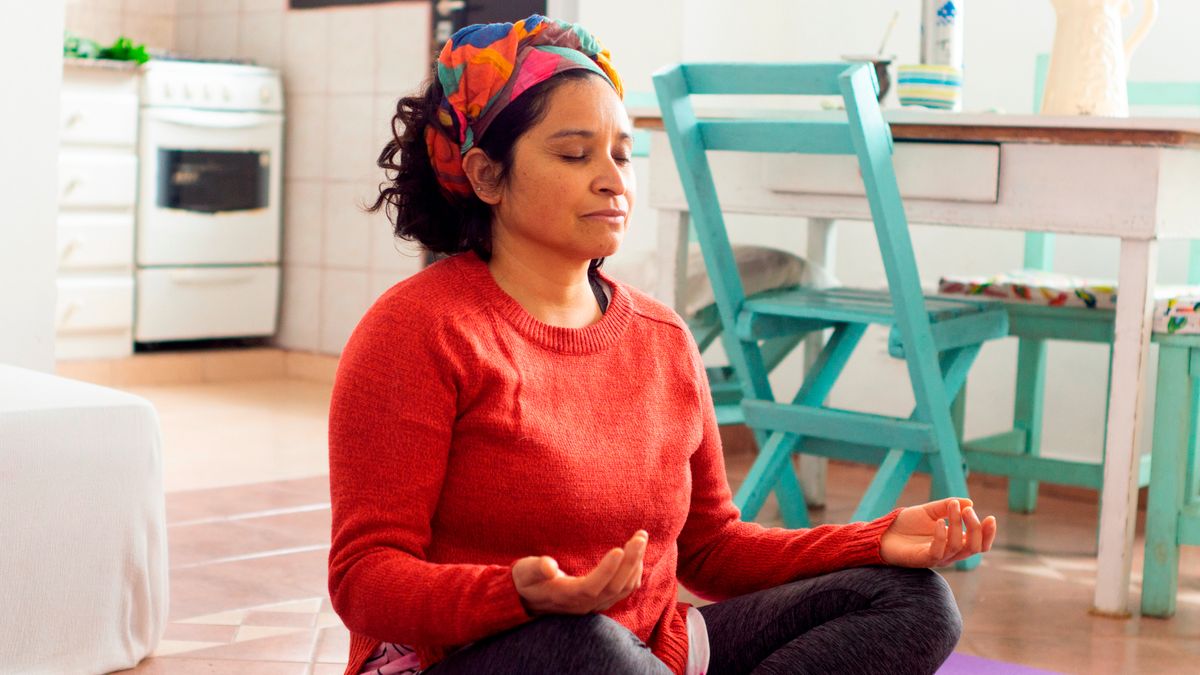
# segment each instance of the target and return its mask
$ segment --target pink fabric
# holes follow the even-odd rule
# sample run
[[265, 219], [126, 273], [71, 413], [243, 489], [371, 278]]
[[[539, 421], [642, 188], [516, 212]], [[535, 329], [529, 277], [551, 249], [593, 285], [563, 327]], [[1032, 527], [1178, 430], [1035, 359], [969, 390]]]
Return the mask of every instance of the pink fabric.
[[380, 675], [415, 675], [420, 672], [419, 665], [419, 660], [414, 650], [408, 646], [385, 642], [381, 644], [364, 664], [359, 672], [363, 674]]

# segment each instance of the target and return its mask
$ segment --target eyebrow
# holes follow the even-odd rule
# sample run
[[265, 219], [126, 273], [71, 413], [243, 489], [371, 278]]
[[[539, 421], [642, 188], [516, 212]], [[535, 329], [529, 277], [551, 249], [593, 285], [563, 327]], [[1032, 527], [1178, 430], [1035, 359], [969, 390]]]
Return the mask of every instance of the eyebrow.
[[[592, 131], [584, 129], [565, 129], [554, 133], [548, 139], [553, 140], [560, 138], [572, 136], [578, 136], [586, 138], [593, 138], [596, 134]], [[622, 131], [619, 136], [619, 140], [624, 141], [632, 140], [632, 137], [629, 133]]]

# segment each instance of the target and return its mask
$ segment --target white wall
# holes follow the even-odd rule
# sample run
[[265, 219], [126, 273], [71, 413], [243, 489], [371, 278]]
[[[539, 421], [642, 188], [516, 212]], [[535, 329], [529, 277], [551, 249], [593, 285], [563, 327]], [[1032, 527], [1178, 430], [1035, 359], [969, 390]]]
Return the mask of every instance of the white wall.
[[62, 0], [46, 0], [34, 3], [17, 0], [0, 0], [0, 40], [10, 57], [0, 60], [0, 79], [5, 93], [0, 98], [0, 362], [50, 372], [54, 369], [55, 240], [55, 221], [57, 213], [57, 161], [59, 142], [59, 91], [61, 86], [64, 9]]
[[[650, 75], [664, 64], [681, 60], [838, 60], [842, 54], [875, 52], [894, 10], [901, 12], [886, 49], [900, 64], [918, 60], [920, 0], [856, 0], [852, 2], [818, 2], [814, 0], [758, 0], [741, 4], [718, 0], [580, 0], [580, 20], [609, 47], [630, 91], [652, 91]], [[1050, 0], [967, 0], [965, 10], [965, 109], [1031, 113], [1034, 59], [1051, 48], [1056, 20]], [[1071, 457], [1097, 457], [1102, 437], [1101, 418], [1104, 409], [1107, 349], [1101, 345], [1051, 344], [1044, 442], [1050, 454]], [[1021, 234], [916, 226], [912, 234], [924, 283], [934, 285], [941, 274], [999, 272], [1020, 266], [1023, 240]], [[906, 415], [913, 402], [903, 365], [885, 356], [885, 334], [879, 330], [865, 342], [830, 399], [834, 405]], [[1132, 61], [1130, 78], [1137, 80], [1199, 80], [1190, 56], [1196, 27], [1200, 25], [1200, 2], [1163, 2], [1157, 24]], [[972, 373], [968, 394], [968, 435], [1004, 430], [1011, 421], [1015, 364], [1015, 340], [987, 344]], [[840, 222], [836, 270], [844, 283], [876, 287], [886, 283], [875, 239], [869, 225]], [[1082, 275], [1116, 277], [1118, 245], [1110, 240], [1059, 237], [1056, 251], [1055, 269]], [[775, 218], [736, 217], [729, 219], [735, 238], [804, 250], [804, 223]], [[654, 218], [643, 203], [636, 211], [627, 247], [653, 249]], [[1160, 279], [1182, 282], [1186, 263], [1183, 246], [1161, 246]], [[799, 386], [800, 366], [793, 360], [772, 377], [778, 395], [790, 395]], [[646, 163], [637, 164], [641, 194], [646, 194]], [[1130, 31], [1140, 16], [1135, 12], [1125, 23]], [[895, 105], [894, 91], [884, 103]], [[719, 350], [708, 359], [720, 360]]]

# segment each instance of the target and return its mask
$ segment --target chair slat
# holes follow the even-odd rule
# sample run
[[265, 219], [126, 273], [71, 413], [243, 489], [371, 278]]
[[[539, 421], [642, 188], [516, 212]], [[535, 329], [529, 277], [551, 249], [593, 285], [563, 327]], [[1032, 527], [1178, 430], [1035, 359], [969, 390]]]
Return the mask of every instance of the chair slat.
[[931, 453], [935, 448], [932, 427], [927, 423], [857, 412], [846, 411], [825, 407], [781, 404], [755, 400], [744, 400], [742, 405], [747, 425], [753, 427], [801, 434], [805, 436], [887, 448], [898, 448]]
[[851, 155], [855, 153], [847, 122], [807, 120], [701, 120], [698, 124], [706, 150], [729, 150], [746, 152]]
[[853, 65], [843, 62], [798, 64], [792, 63], [755, 64], [743, 63], [689, 63], [682, 66], [689, 93], [695, 94], [782, 95], [841, 95], [837, 77]]

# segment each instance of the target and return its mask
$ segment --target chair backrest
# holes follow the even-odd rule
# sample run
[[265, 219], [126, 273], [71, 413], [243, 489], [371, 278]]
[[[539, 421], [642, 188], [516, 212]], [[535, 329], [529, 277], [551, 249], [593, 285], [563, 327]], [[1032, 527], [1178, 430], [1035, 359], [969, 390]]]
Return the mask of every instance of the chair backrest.
[[[892, 137], [877, 102], [878, 83], [869, 64], [829, 63], [687, 63], [670, 66], [656, 73], [653, 78], [662, 114], [723, 322], [730, 326], [746, 295], [738, 276], [706, 152], [720, 150], [748, 152], [853, 155], [858, 159], [893, 296], [920, 297], [920, 293], [897, 293], [902, 288], [919, 285], [908, 228], [891, 160]], [[813, 114], [793, 119], [780, 119], [777, 113], [769, 117], [697, 118], [690, 96], [710, 94], [731, 95], [841, 95], [846, 112]]]
[[[1200, 82], [1163, 81], [1131, 81], [1126, 82], [1130, 106], [1152, 106], [1160, 108], [1190, 108], [1193, 114], [1200, 109]], [[1052, 257], [1052, 239], [1044, 233], [1028, 233], [1025, 240], [1024, 266], [1029, 269], [1050, 269]], [[1035, 60], [1033, 113], [1040, 113], [1049, 69], [1050, 55], [1046, 53], [1039, 53]], [[1189, 244], [1188, 284], [1200, 284], [1200, 240], [1194, 240]]]

